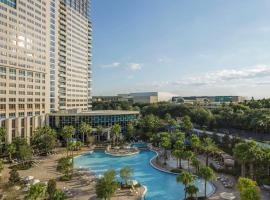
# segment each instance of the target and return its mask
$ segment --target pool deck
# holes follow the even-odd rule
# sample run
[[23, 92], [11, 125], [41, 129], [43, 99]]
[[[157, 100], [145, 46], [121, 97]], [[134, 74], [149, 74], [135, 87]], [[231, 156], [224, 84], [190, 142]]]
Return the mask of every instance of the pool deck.
[[[78, 172], [77, 170], [74, 170], [74, 174], [73, 178], [69, 181], [63, 182], [57, 180], [57, 188], [70, 191], [73, 195], [67, 199], [86, 200], [96, 200], [95, 187], [96, 183], [96, 179], [95, 174], [87, 172], [85, 173]], [[18, 171], [21, 177], [32, 176], [36, 179], [38, 179], [42, 182], [46, 182], [51, 179], [57, 179], [62, 175], [56, 171], [57, 161], [62, 157], [67, 155], [65, 149], [58, 149], [56, 154], [45, 157], [40, 157], [36, 158], [38, 164], [27, 170]], [[6, 188], [4, 191], [4, 184], [8, 182], [9, 174], [9, 170], [7, 165], [2, 173], [3, 176], [0, 182], [0, 194], [8, 195], [9, 199], [23, 199], [26, 193], [21, 190], [16, 190], [13, 188], [7, 191]], [[137, 194], [128, 190], [118, 190], [115, 196], [110, 200], [141, 200], [141, 196], [142, 196], [146, 188], [142, 187], [138, 189]], [[75, 156], [83, 155], [89, 152], [89, 149], [86, 148], [81, 151], [76, 152]]]

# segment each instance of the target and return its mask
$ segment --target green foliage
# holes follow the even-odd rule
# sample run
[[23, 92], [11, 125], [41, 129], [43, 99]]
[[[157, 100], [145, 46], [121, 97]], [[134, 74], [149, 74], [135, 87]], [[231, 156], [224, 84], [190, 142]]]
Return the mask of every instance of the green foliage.
[[250, 180], [252, 179], [244, 178], [239, 178], [237, 185], [237, 188], [240, 193], [240, 199], [243, 200], [260, 200], [260, 192], [258, 187], [256, 181]]
[[71, 177], [73, 170], [73, 165], [72, 158], [70, 157], [64, 157], [60, 159], [59, 159], [57, 167], [57, 171], [58, 171], [63, 174], [64, 174], [64, 179], [62, 180], [69, 180]]
[[196, 151], [197, 150], [200, 148], [201, 144], [200, 138], [196, 135], [194, 134], [192, 134], [190, 140], [190, 142], [192, 149]]
[[185, 188], [185, 192], [189, 195], [189, 197], [193, 198], [194, 195], [199, 192], [199, 189], [194, 185], [189, 185]]
[[109, 170], [103, 174], [105, 175], [97, 181], [96, 188], [96, 193], [98, 198], [105, 199], [109, 199], [115, 194], [118, 187], [118, 183], [115, 180], [116, 176], [116, 172], [113, 170]]
[[32, 154], [33, 156], [32, 152], [33, 152], [32, 148], [27, 142], [25, 139], [17, 137], [18, 138], [14, 138], [12, 142], [16, 149], [15, 157], [21, 161], [23, 162], [23, 164], [32, 159]]
[[61, 135], [66, 141], [67, 142], [71, 139], [73, 134], [74, 134], [75, 130], [76, 129], [72, 126], [69, 126], [67, 125], [63, 127], [61, 133]]
[[27, 200], [37, 200], [37, 199], [45, 197], [46, 191], [46, 185], [43, 183], [38, 183], [34, 185], [31, 185], [31, 186], [26, 197], [24, 198]]
[[183, 117], [182, 122], [183, 129], [188, 132], [191, 132], [193, 129], [193, 125], [191, 121], [191, 118], [187, 115]]
[[14, 185], [20, 182], [20, 178], [19, 174], [16, 169], [12, 169], [9, 173], [10, 177], [9, 175], [9, 183], [12, 185]]
[[62, 191], [58, 189], [55, 190], [57, 191], [55, 191], [51, 200], [63, 200], [67, 199], [67, 195]]
[[160, 119], [156, 116], [152, 114], [148, 115], [147, 115], [141, 118], [139, 124], [140, 126], [144, 131], [153, 133], [157, 131], [160, 127]]
[[185, 198], [186, 200], [186, 196], [187, 194], [186, 189], [188, 185], [193, 183], [195, 181], [196, 177], [192, 174], [188, 172], [182, 172], [182, 173], [176, 176], [176, 182], [179, 183], [183, 183], [183, 184], [185, 188]]
[[201, 167], [198, 174], [200, 178], [204, 179], [205, 183], [204, 183], [205, 199], [207, 196], [206, 191], [206, 187], [207, 181], [210, 181], [215, 179], [215, 174], [213, 170], [209, 167]]
[[123, 167], [120, 171], [120, 177], [124, 180], [126, 185], [127, 185], [127, 180], [132, 176], [134, 171], [133, 170], [133, 169], [127, 166], [125, 167]]
[[79, 128], [81, 135], [82, 142], [85, 143], [85, 134], [88, 138], [89, 134], [91, 134], [92, 130], [92, 129], [91, 125], [88, 124], [84, 122], [82, 123], [81, 123]]
[[38, 150], [39, 153], [46, 155], [48, 155], [48, 153], [52, 152], [56, 145], [56, 134], [55, 130], [54, 130], [48, 126], [46, 126], [42, 128], [38, 128], [35, 132], [34, 136], [31, 142], [35, 149]]
[[128, 141], [134, 136], [135, 130], [135, 129], [132, 123], [128, 123], [127, 128], [126, 138]]

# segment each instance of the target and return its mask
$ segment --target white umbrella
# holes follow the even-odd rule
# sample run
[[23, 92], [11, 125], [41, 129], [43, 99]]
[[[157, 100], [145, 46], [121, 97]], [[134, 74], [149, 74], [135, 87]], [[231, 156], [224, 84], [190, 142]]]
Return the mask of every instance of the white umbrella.
[[236, 198], [234, 194], [232, 193], [230, 193], [224, 192], [220, 194], [220, 197], [226, 200], [234, 200]]

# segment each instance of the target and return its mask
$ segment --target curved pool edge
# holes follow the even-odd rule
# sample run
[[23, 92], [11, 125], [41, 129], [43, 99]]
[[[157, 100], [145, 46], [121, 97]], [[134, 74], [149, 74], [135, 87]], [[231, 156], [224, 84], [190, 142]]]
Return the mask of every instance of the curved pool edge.
[[[156, 150], [149, 148], [148, 149], [148, 150], [154, 152], [156, 155], [152, 157], [149, 161], [150, 166], [155, 169], [161, 172], [169, 174], [178, 175], [177, 173], [171, 172], [170, 171], [161, 169], [154, 165], [152, 162], [159, 154]], [[207, 193], [207, 197], [211, 197], [212, 195], [216, 193], [217, 189], [215, 185], [211, 182], [207, 182], [212, 185], [213, 191], [211, 191], [208, 195]], [[142, 185], [144, 188], [145, 189], [142, 195], [141, 200], [145, 200], [146, 195], [148, 191], [148, 188], [144, 185]], [[92, 154], [90, 150], [89, 152], [85, 152], [80, 155], [75, 156], [74, 158], [77, 158], [88, 154]], [[105, 150], [94, 150], [93, 153], [97, 151], [103, 151], [106, 155]], [[117, 156], [120, 157], [127, 157], [125, 156]], [[133, 155], [138, 155], [136, 154], [135, 154]], [[134, 156], [132, 155], [131, 155], [129, 156]], [[107, 155], [109, 155], [108, 153]]]
[[142, 186], [144, 189], [144, 191], [141, 197], [141, 200], [145, 200], [145, 198], [147, 191], [148, 191], [147, 186], [143, 185]]
[[[175, 175], [179, 175], [180, 174], [176, 173], [166, 170], [160, 168], [156, 166], [152, 163], [153, 160], [157, 158], [159, 154], [156, 150], [149, 148], [149, 150], [157, 154], [152, 158], [151, 158], [149, 162], [152, 167], [157, 170], [161, 171], [161, 172]], [[213, 189], [213, 191], [208, 194], [207, 193], [207, 197], [210, 197], [216, 193], [217, 189], [215, 185], [216, 184], [211, 183], [213, 182], [209, 182], [208, 181], [209, 185], [210, 183]]]

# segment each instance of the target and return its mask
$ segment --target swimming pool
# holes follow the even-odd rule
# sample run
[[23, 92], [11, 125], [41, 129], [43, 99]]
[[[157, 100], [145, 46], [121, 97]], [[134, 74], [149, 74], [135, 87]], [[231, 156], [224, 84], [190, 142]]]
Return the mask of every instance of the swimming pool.
[[[75, 167], [77, 168], [81, 167], [86, 168], [94, 172], [98, 175], [102, 175], [107, 169], [114, 169], [118, 171], [124, 166], [131, 166], [134, 170], [134, 176], [131, 178], [138, 180], [142, 184], [146, 186], [148, 190], [145, 197], [146, 200], [178, 200], [184, 198], [184, 185], [176, 183], [176, 175], [163, 172], [155, 169], [151, 166], [149, 161], [157, 154], [151, 151], [142, 151], [138, 154], [133, 156], [121, 157], [115, 157], [107, 155], [102, 151], [96, 151], [91, 154], [86, 154], [75, 158]], [[199, 195], [204, 195], [204, 182], [201, 180], [197, 180], [195, 184], [199, 189]], [[212, 184], [207, 184], [207, 193], [209, 194], [213, 192], [214, 188]]]

